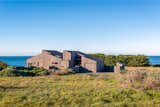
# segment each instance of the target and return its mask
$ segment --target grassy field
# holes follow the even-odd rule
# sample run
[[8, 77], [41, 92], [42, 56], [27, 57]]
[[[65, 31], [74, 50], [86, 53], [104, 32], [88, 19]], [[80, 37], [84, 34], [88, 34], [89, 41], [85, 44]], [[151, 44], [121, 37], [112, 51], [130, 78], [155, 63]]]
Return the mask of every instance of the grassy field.
[[82, 74], [68, 75], [60, 76], [56, 75], [54, 76], [26, 77], [1, 77], [0, 80], [0, 107], [137, 107], [160, 107], [160, 90], [154, 89], [145, 90], [133, 88], [125, 87], [122, 86], [120, 81], [119, 80], [119, 74], [115, 74], [111, 73], [113, 74]]

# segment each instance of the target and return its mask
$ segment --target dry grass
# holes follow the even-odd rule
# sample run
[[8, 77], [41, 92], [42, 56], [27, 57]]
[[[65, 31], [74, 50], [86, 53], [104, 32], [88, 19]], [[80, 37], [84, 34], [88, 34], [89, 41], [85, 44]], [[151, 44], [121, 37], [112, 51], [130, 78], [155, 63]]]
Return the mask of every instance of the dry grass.
[[137, 70], [139, 71], [133, 71], [129, 72], [129, 71], [125, 73], [121, 74], [119, 74], [119, 79], [122, 86], [128, 88], [140, 89], [144, 90], [155, 89], [160, 89], [160, 77], [158, 79], [156, 75], [155, 77], [155, 74], [160, 76], [160, 73], [160, 72], [155, 72], [141, 71]]
[[126, 67], [127, 72], [128, 71], [132, 71], [139, 70], [140, 71], [142, 70], [145, 71], [143, 70], [148, 71], [160, 71], [160, 67]]

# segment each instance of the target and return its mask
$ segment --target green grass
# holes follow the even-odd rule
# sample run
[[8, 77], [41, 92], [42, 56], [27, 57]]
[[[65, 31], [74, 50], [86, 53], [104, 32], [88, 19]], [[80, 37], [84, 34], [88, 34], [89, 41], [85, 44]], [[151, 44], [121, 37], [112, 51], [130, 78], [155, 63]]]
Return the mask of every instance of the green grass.
[[118, 76], [117, 76], [113, 74], [96, 74], [98, 75], [90, 74], [76, 74], [74, 75], [55, 76], [27, 77], [0, 77], [0, 107], [153, 107], [160, 107], [160, 91], [158, 90], [145, 90], [126, 88], [122, 88], [118, 80]]

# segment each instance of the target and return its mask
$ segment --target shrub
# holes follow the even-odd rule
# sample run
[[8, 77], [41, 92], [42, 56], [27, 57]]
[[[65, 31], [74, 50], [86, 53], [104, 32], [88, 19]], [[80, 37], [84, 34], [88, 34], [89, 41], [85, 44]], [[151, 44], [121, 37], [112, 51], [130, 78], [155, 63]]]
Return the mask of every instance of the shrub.
[[7, 68], [2, 70], [1, 72], [0, 70], [0, 76], [16, 76], [16, 70], [12, 67], [7, 67]]
[[146, 56], [142, 55], [135, 55], [137, 56], [133, 55], [131, 56], [130, 56], [128, 60], [129, 60], [127, 64], [129, 66], [148, 66], [149, 64], [149, 60]]
[[30, 70], [28, 71], [31, 72], [36, 76], [40, 76], [47, 75], [49, 74], [48, 70], [47, 70], [43, 68], [33, 68]]
[[40, 76], [47, 75], [50, 73], [46, 70], [41, 68], [37, 68], [27, 69], [28, 68], [21, 69], [17, 69], [14, 67], [7, 67], [7, 68], [2, 70], [1, 72], [0, 70], [0, 76]]
[[160, 64], [154, 64], [156, 65], [152, 65], [152, 67], [160, 67]]
[[0, 70], [2, 70], [8, 67], [9, 66], [5, 63], [0, 61]]
[[116, 56], [112, 55], [108, 55], [106, 56], [104, 61], [105, 65], [110, 66], [116, 65], [117, 61], [117, 60]]

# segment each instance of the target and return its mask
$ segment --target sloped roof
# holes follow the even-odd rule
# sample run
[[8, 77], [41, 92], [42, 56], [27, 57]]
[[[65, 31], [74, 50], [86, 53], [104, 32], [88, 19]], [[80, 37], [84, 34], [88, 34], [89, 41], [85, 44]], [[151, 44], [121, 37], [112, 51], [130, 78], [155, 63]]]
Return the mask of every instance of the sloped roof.
[[42, 50], [42, 54], [44, 52], [46, 52], [50, 54], [59, 58], [62, 58], [62, 53], [58, 51], [54, 50]]

